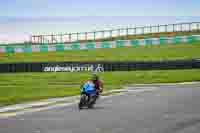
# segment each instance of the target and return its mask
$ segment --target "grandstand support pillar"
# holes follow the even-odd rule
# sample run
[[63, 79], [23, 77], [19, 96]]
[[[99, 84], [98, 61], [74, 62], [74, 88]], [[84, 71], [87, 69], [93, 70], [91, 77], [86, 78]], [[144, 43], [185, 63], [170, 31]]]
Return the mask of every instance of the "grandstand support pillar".
[[160, 31], [160, 25], [158, 25], [157, 28], [158, 34]]
[[199, 31], [200, 29], [200, 24], [198, 22], [197, 27], [197, 31]]

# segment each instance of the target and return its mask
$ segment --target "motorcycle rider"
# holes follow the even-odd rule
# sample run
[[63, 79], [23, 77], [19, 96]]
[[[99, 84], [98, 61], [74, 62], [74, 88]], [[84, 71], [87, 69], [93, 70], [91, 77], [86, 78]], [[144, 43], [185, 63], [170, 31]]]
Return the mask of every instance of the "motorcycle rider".
[[103, 83], [99, 78], [99, 77], [95, 72], [92, 76], [91, 80], [95, 86], [96, 91], [97, 95], [97, 98], [99, 98], [100, 93], [104, 92], [103, 91]]
[[[85, 83], [90, 84], [90, 83], [94, 84], [89, 87], [92, 87], [94, 85], [94, 87], [96, 91], [97, 98], [99, 98], [100, 93], [104, 92], [103, 91], [103, 83], [100, 79], [99, 81], [99, 76], [96, 74], [92, 74], [91, 79]], [[81, 88], [84, 88], [84, 85], [81, 85]], [[83, 89], [82, 94], [85, 93]]]
[[[95, 94], [95, 97], [92, 98], [94, 98], [90, 107], [89, 108], [91, 107], [92, 109], [93, 104], [95, 104], [97, 99], [99, 98], [100, 93], [104, 92], [103, 91], [103, 84], [101, 80], [100, 82], [98, 75], [96, 74], [92, 74], [92, 76], [90, 80], [86, 82], [82, 85], [81, 86], [81, 94], [82, 96], [84, 94], [88, 96], [87, 102], [89, 102], [91, 97], [90, 97], [92, 93]], [[79, 104], [79, 108], [81, 109], [82, 108], [81, 105], [81, 101]]]

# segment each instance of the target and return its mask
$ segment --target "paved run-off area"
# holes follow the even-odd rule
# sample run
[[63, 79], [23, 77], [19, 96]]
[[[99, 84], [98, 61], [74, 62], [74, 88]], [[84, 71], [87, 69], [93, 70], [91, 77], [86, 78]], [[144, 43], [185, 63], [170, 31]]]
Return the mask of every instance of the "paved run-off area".
[[[0, 118], [0, 133], [96, 133], [165, 133], [199, 133], [200, 129], [200, 84], [190, 84], [186, 85], [164, 85], [160, 86], [158, 85], [146, 86], [138, 89], [144, 89], [147, 91], [130, 91], [123, 94], [105, 98], [99, 100], [95, 108], [91, 110], [83, 110], [79, 111], [76, 104], [68, 105], [70, 106], [59, 107], [47, 110], [19, 115], [14, 117], [4, 118]], [[130, 88], [130, 90], [135, 89], [135, 88]]]

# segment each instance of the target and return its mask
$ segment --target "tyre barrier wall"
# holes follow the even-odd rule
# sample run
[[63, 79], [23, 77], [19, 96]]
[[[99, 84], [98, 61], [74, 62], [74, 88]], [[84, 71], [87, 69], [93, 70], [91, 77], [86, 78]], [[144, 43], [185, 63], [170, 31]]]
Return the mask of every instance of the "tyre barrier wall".
[[173, 44], [187, 43], [191, 43], [195, 42], [200, 41], [200, 35], [193, 35], [189, 36], [184, 36], [168, 37], [152, 38], [144, 39], [126, 40], [107, 41], [103, 42], [93, 42], [81, 43], [63, 44], [56, 44], [52, 45], [48, 44], [42, 45], [34, 45], [18, 46], [10, 46], [12, 45], [6, 46], [1, 46], [0, 44], [0, 53], [23, 53], [42, 52], [57, 51], [76, 50], [82, 50], [86, 49], [90, 50], [91, 49], [106, 48], [110, 48], [129, 47], [143, 46], [154, 45]]
[[0, 73], [5, 73], [26, 72], [79, 72], [83, 71], [94, 72], [115, 71], [125, 71], [146, 70], [161, 70], [182, 69], [200, 69], [200, 59], [195, 59], [197, 60], [187, 60], [167, 61], [163, 61], [143, 62], [53, 62], [45, 63], [47, 62], [41, 63], [26, 63], [6, 64], [0, 64]]

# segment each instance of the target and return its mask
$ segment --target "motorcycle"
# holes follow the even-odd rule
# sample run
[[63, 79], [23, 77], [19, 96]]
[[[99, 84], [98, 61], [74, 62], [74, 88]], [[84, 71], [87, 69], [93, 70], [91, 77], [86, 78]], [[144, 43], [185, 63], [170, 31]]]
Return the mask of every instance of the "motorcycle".
[[78, 105], [79, 107], [79, 109], [83, 109], [83, 107], [92, 108], [93, 108], [95, 103], [96, 103], [97, 98], [98, 98], [96, 90], [93, 84], [94, 83], [88, 82], [86, 83], [85, 83], [81, 90], [81, 92], [80, 101]]

